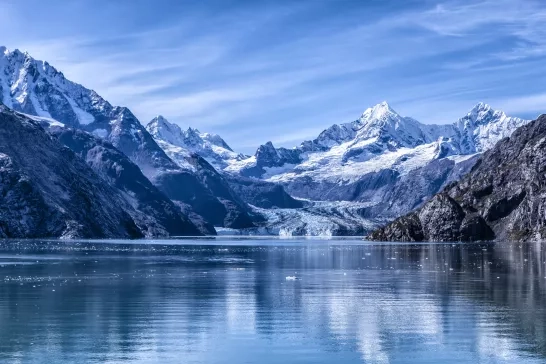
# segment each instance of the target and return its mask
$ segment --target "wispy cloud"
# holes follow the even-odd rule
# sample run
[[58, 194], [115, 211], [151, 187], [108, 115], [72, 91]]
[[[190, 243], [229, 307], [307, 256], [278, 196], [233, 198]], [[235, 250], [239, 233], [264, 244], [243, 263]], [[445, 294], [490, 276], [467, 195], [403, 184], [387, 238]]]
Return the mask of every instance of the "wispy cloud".
[[412, 19], [418, 25], [442, 35], [461, 37], [475, 36], [496, 39], [504, 36], [513, 38], [513, 46], [496, 53], [499, 58], [508, 61], [544, 55], [546, 51], [546, 29], [544, 25], [546, 18], [546, 9], [542, 1], [526, 0], [483, 0], [474, 2], [452, 1], [436, 5], [433, 9], [415, 15]]
[[494, 101], [495, 103], [503, 105], [503, 109], [510, 113], [516, 113], [533, 114], [537, 116], [540, 114], [546, 113], [546, 93], [539, 93], [537, 94], [532, 94], [528, 95], [505, 98]]
[[95, 90], [113, 103], [130, 107], [144, 123], [159, 113], [184, 126], [190, 125], [221, 134], [235, 148], [247, 152], [268, 139], [280, 145], [297, 144], [335, 122], [350, 121], [371, 104], [387, 99], [401, 112], [429, 122], [449, 122], [461, 116], [478, 101], [496, 101], [495, 106], [516, 113], [524, 112], [526, 107], [540, 109], [541, 84], [546, 80], [546, 26], [546, 5], [541, 1], [524, 0], [438, 1], [378, 3], [359, 2], [340, 7], [337, 1], [305, 2], [188, 2], [180, 3], [159, 0], [156, 7], [137, 2], [130, 7], [122, 3], [99, 0], [68, 3], [61, 1], [44, 2], [30, 0], [23, 4], [15, 2], [0, 5], [0, 29], [9, 46], [26, 49], [35, 57], [47, 60], [71, 79]]

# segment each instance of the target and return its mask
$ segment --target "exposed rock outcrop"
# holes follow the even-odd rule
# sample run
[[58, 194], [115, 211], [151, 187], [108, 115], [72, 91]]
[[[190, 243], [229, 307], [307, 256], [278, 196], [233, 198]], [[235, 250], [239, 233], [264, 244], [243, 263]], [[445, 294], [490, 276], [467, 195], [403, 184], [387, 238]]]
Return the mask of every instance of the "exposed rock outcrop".
[[207, 228], [203, 232], [170, 200], [144, 176], [137, 165], [109, 143], [86, 132], [80, 130], [65, 128], [50, 128], [49, 133], [54, 136], [62, 143], [73, 151], [87, 162], [89, 166], [108, 182], [122, 192], [122, 196], [133, 208], [129, 212], [147, 238], [203, 234], [211, 235], [216, 234], [212, 225], [203, 225]]
[[510, 138], [503, 139], [481, 157], [471, 171], [461, 181], [452, 183], [418, 210], [396, 220], [390, 224], [372, 233], [370, 238], [374, 240], [413, 241], [445, 241], [458, 240], [462, 241], [498, 239], [513, 240], [546, 238], [546, 114], [536, 120], [516, 130]]
[[127, 211], [129, 207], [118, 191], [103, 180], [80, 158], [48, 134], [37, 122], [18, 114], [0, 105], [0, 236], [10, 238], [62, 237], [67, 238], [141, 238], [145, 236]]

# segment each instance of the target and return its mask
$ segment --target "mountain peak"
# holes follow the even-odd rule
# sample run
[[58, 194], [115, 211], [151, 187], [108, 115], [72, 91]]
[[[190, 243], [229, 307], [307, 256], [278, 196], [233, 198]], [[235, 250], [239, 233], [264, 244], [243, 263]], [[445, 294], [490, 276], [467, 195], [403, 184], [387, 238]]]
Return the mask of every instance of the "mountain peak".
[[196, 135], [200, 137], [201, 132], [196, 128], [188, 127], [187, 132], [188, 135]]
[[369, 119], [379, 119], [389, 115], [398, 115], [396, 111], [390, 107], [390, 105], [385, 101], [382, 102], [372, 107], [367, 109], [366, 110], [362, 115], [362, 118]]
[[158, 115], [152, 119], [146, 126], [147, 129], [153, 128], [157, 129], [158, 128], [170, 128], [172, 125], [166, 118], [161, 115]]
[[477, 104], [471, 109], [470, 114], [474, 113], [485, 112], [491, 110], [491, 106], [483, 102], [480, 102]]
[[382, 102], [375, 106], [375, 107], [390, 108], [390, 106], [387, 101], [384, 101]]
[[153, 118], [151, 122], [167, 123], [168, 122], [166, 118], [161, 115], [158, 115], [154, 118]]
[[494, 123], [500, 121], [506, 117], [505, 113], [501, 111], [494, 110], [491, 106], [485, 103], [481, 102], [472, 108], [462, 120], [469, 120], [474, 123], [481, 124], [489, 124]]
[[151, 120], [146, 126], [146, 128], [151, 135], [155, 137], [160, 137], [170, 142], [179, 138], [182, 133], [181, 129], [175, 124], [170, 123], [168, 120], [161, 115], [158, 115]]
[[3, 47], [4, 49], [4, 54], [9, 56], [10, 55], [17, 57], [21, 57], [25, 56], [28, 58], [33, 58], [27, 53], [29, 52], [22, 52], [18, 49], [10, 50], [5, 47]]

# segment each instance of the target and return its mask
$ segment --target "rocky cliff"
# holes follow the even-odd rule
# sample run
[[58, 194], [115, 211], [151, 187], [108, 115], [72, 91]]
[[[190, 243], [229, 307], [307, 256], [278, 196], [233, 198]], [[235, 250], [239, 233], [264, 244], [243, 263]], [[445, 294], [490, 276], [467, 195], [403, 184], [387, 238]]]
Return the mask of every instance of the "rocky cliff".
[[451, 183], [441, 192], [419, 209], [373, 232], [369, 237], [374, 240], [395, 241], [469, 241], [499, 239], [508, 240], [541, 239], [546, 238], [546, 142], [546, 114], [536, 120], [516, 130], [511, 137], [501, 140], [490, 150], [483, 154], [471, 171], [458, 182]]
[[49, 128], [49, 133], [87, 162], [89, 166], [107, 182], [119, 190], [122, 197], [134, 208], [128, 211], [147, 238], [189, 235], [215, 234], [213, 226], [201, 221], [195, 222], [203, 228], [198, 228], [182, 211], [142, 174], [141, 170], [128, 158], [109, 143], [86, 132], [80, 130], [67, 128]]
[[15, 238], [59, 237], [68, 238], [140, 238], [144, 235], [127, 210], [131, 208], [115, 189], [99, 177], [85, 162], [47, 133], [37, 122], [17, 114], [4, 106], [0, 106], [0, 237]]

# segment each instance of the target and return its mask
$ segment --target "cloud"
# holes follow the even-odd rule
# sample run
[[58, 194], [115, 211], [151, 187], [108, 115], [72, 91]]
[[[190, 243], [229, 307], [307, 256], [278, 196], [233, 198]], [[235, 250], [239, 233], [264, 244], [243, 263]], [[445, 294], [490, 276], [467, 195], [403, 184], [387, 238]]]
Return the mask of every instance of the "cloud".
[[539, 1], [503, 0], [425, 2], [408, 5], [403, 2], [390, 6], [371, 6], [366, 1], [340, 8], [336, 2], [215, 3], [204, 6], [195, 3], [177, 10], [174, 2], [151, 8], [139, 5], [129, 8], [120, 3], [108, 3], [107, 19], [102, 19], [97, 12], [100, 7], [90, 2], [80, 2], [89, 14], [75, 13], [62, 2], [48, 4], [52, 13], [61, 12], [64, 22], [49, 21], [47, 28], [34, 12], [26, 14], [24, 4], [13, 2], [14, 9], [9, 9], [12, 26], [0, 25], [10, 44], [28, 50], [34, 56], [48, 61], [72, 80], [94, 89], [113, 104], [127, 106], [145, 123], [155, 115], [162, 114], [173, 122], [221, 134], [237, 149], [260, 144], [269, 138], [281, 145], [298, 144], [302, 139], [312, 138], [330, 124], [353, 120], [367, 107], [385, 99], [408, 115], [427, 122], [453, 122], [479, 101], [500, 100], [499, 105], [513, 105], [514, 112], [522, 112], [525, 105], [539, 107], [539, 102], [525, 101], [525, 95], [540, 95], [539, 85], [546, 80], [546, 37], [544, 24], [546, 7]]
[[541, 114], [546, 113], [546, 93], [539, 93], [537, 94], [533, 94], [515, 97], [503, 98], [493, 101], [500, 107], [508, 113], [524, 113], [528, 114], [532, 113]]
[[530, 0], [487, 0], [473, 2], [453, 1], [437, 4], [434, 8], [411, 17], [411, 21], [424, 28], [442, 35], [459, 37], [468, 36], [478, 36], [498, 39], [504, 36], [513, 38], [516, 42], [515, 46], [510, 49], [495, 53], [498, 58], [505, 61], [512, 61], [546, 54], [546, 29], [544, 25], [546, 18], [546, 10], [541, 2]]

